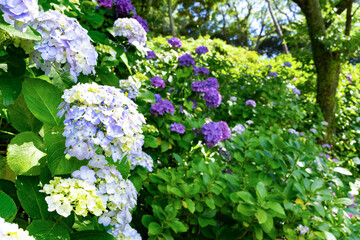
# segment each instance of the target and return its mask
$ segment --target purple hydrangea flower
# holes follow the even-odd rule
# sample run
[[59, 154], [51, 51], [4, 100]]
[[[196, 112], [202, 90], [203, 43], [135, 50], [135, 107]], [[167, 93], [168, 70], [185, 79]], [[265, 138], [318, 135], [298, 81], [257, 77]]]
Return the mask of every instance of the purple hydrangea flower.
[[182, 124], [178, 123], [172, 123], [170, 129], [172, 131], [177, 132], [181, 134], [184, 134], [185, 132], [185, 128]]
[[195, 53], [199, 55], [200, 55], [204, 54], [208, 52], [208, 48], [205, 46], [200, 46], [196, 48]]
[[147, 56], [144, 58], [149, 59], [156, 59], [156, 55], [154, 51], [147, 51]]
[[339, 160], [335, 158], [333, 158], [332, 161], [335, 162], [339, 162]]
[[151, 114], [156, 115], [154, 116], [162, 115], [165, 113], [170, 113], [173, 115], [174, 115], [175, 109], [173, 105], [169, 100], [165, 99], [163, 99], [157, 103], [152, 105], [150, 109]]
[[[222, 149], [218, 149], [218, 153], [225, 155], [225, 157], [229, 160], [231, 160], [231, 156], [225, 151]], [[232, 174], [231, 171], [230, 170], [226, 170], [226, 171], [222, 171], [223, 173], [227, 171], [229, 171], [230, 171], [230, 174]]]
[[104, 7], [110, 9], [113, 7], [113, 0], [98, 0], [99, 4]]
[[231, 132], [226, 122], [221, 121], [219, 122], [211, 122], [206, 124], [202, 127], [201, 132], [204, 136], [204, 141], [208, 148], [210, 148], [214, 146], [219, 142], [230, 138], [230, 134]]
[[211, 88], [206, 91], [204, 96], [203, 98], [206, 102], [206, 106], [211, 107], [218, 107], [220, 104], [222, 100], [222, 97], [220, 93], [215, 88]]
[[274, 77], [275, 79], [278, 75], [278, 73], [274, 72], [270, 72], [269, 75], [269, 77]]
[[217, 88], [215, 89], [219, 88], [219, 85], [217, 79], [213, 77], [210, 77], [205, 80], [206, 86], [208, 88]]
[[117, 16], [120, 17], [128, 17], [132, 11], [133, 12], [135, 13], [135, 7], [132, 5], [131, 0], [115, 0], [116, 10]]
[[286, 61], [287, 62], [284, 62], [283, 66], [288, 67], [292, 67], [292, 64], [291, 63]]
[[168, 38], [168, 42], [172, 47], [177, 48], [181, 48], [182, 46], [182, 44], [179, 38], [173, 37], [169, 39]]
[[300, 233], [301, 235], [305, 235], [309, 230], [310, 229], [306, 226], [304, 226], [300, 224], [297, 228], [297, 229]]
[[232, 171], [228, 169], [224, 170], [223, 169], [222, 173], [228, 173], [232, 175], [233, 175]]
[[193, 82], [192, 85], [192, 91], [199, 92], [203, 92], [203, 93], [207, 91], [208, 89], [213, 88], [217, 89], [219, 86], [217, 79], [213, 77], [209, 77], [204, 81]]
[[331, 149], [331, 146], [328, 144], [323, 144], [322, 147], [325, 148]]
[[245, 130], [245, 128], [242, 124], [239, 124], [235, 125], [235, 127], [231, 130], [234, 132], [238, 134], [242, 134]]
[[209, 69], [204, 67], [196, 67], [195, 65], [194, 70], [195, 76], [200, 75], [198, 74], [203, 75], [206, 76], [204, 75], [209, 75]]
[[197, 103], [196, 100], [190, 98], [186, 100], [188, 101], [186, 102], [190, 102], [190, 100], [193, 104], [192, 109], [195, 109], [197, 107]]
[[158, 102], [162, 100], [162, 98], [160, 94], [156, 94], [154, 95], [155, 97], [156, 102]]
[[140, 16], [136, 14], [132, 17], [137, 20], [144, 29], [147, 33], [149, 30], [148, 24], [147, 21]]
[[183, 55], [178, 58], [179, 66], [194, 66], [195, 68], [195, 61], [190, 54], [187, 53]]
[[163, 89], [165, 86], [165, 81], [160, 77], [156, 76], [152, 78], [149, 80], [153, 83], [150, 84], [158, 88]]
[[270, 65], [265, 66], [270, 69], [272, 69], [272, 66]]
[[256, 102], [253, 100], [248, 100], [245, 102], [245, 106], [252, 105], [250, 106], [256, 107]]

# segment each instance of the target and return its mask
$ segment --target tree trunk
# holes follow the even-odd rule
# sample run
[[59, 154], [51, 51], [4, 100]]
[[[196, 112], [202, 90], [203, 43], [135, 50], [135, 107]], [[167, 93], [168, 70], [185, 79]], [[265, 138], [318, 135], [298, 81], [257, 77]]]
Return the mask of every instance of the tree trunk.
[[282, 46], [285, 54], [289, 54], [288, 48], [286, 43], [283, 43], [282, 36], [283, 38], [283, 34], [279, 24], [278, 23], [274, 14], [272, 10], [272, 9], [271, 5], [270, 0], [266, 0], [266, 1], [268, 4], [269, 11], [273, 21], [278, 35], [282, 43]]
[[326, 131], [327, 135], [325, 141], [330, 142], [334, 133], [334, 129], [336, 106], [336, 93], [338, 85], [341, 64], [340, 57], [340, 53], [336, 52], [333, 52], [326, 48], [321, 39], [326, 37], [326, 31], [325, 22], [322, 16], [319, 0], [307, 0], [303, 1], [299, 0], [294, 0], [299, 6], [303, 12], [306, 18], [307, 26], [312, 46], [313, 58], [315, 64], [317, 75], [317, 93], [316, 100], [322, 111], [324, 118], [328, 123]]
[[174, 36], [175, 36], [175, 31], [174, 24], [172, 7], [172, 3], [171, 1], [173, 0], [168, 0], [168, 12], [170, 23], [171, 35]]

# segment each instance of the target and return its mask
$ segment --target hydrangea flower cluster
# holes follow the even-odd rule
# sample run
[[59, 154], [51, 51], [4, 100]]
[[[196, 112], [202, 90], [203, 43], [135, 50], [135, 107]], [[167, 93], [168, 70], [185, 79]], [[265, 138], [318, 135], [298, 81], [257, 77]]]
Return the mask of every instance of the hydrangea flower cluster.
[[256, 102], [253, 100], [248, 100], [245, 102], [245, 106], [252, 105], [250, 106], [256, 107]]
[[231, 131], [228, 126], [226, 122], [222, 121], [218, 122], [211, 122], [206, 124], [202, 127], [201, 132], [204, 136], [204, 140], [208, 148], [214, 147], [218, 142], [229, 139], [231, 134]]
[[269, 77], [274, 77], [275, 79], [278, 75], [278, 73], [274, 72], [270, 72], [269, 75]]
[[137, 166], [141, 166], [147, 169], [151, 172], [153, 171], [153, 160], [150, 155], [149, 155], [142, 151], [130, 151], [127, 157], [127, 161], [128, 159], [131, 163], [131, 167], [132, 171]]
[[206, 76], [204, 75], [209, 75], [209, 69], [205, 67], [196, 67], [195, 65], [194, 70], [195, 76], [200, 75], [198, 74], [203, 75]]
[[117, 16], [120, 17], [127, 17], [129, 16], [131, 12], [135, 12], [135, 7], [132, 5], [131, 0], [115, 0], [116, 10]]
[[354, 183], [349, 182], [351, 183], [349, 183], [351, 191], [349, 193], [354, 196], [358, 195], [359, 194], [360, 184], [360, 180], [356, 179]]
[[173, 37], [169, 39], [168, 38], [168, 42], [172, 47], [177, 48], [181, 48], [182, 46], [181, 40], [179, 38]]
[[165, 113], [170, 113], [173, 115], [175, 111], [174, 105], [167, 99], [164, 99], [152, 105], [151, 106], [150, 110], [151, 114], [156, 115], [154, 116], [162, 115]]
[[158, 102], [162, 100], [162, 98], [160, 94], [154, 94], [154, 95], [156, 102]]
[[147, 21], [140, 16], [136, 14], [132, 17], [137, 20], [146, 32], [150, 31], [149, 30], [148, 24]]
[[295, 87], [293, 89], [292, 87], [292, 92], [296, 95], [300, 95], [301, 93], [301, 91]]
[[289, 67], [292, 67], [292, 64], [291, 63], [286, 61], [287, 62], [284, 62], [283, 66], [291, 68]]
[[65, 90], [63, 96], [64, 102], [60, 104], [58, 116], [62, 116], [66, 112], [64, 123], [65, 127], [63, 134], [66, 138], [66, 145], [68, 154], [77, 158], [80, 160], [85, 159], [91, 159], [95, 154], [95, 150], [102, 149], [107, 157], [111, 156], [115, 162], [119, 159], [121, 160], [124, 154], [131, 150], [140, 149], [143, 143], [142, 126], [145, 121], [144, 116], [138, 113], [136, 104], [122, 93], [116, 88], [108, 86], [101, 86], [95, 83], [76, 84], [71, 89]]
[[29, 235], [29, 232], [20, 228], [19, 227], [17, 224], [13, 223], [9, 223], [5, 221], [6, 220], [0, 217], [0, 239], [5, 240], [35, 240], [35, 238]]
[[156, 59], [156, 55], [154, 51], [147, 51], [147, 56], [144, 58], [149, 59]]
[[120, 80], [119, 82], [119, 86], [122, 91], [125, 95], [131, 99], [135, 99], [137, 96], [139, 92], [139, 90], [141, 86], [141, 81], [135, 76], [129, 76], [128, 79]]
[[64, 179], [59, 177], [55, 177], [54, 179], [49, 182], [49, 184], [45, 184], [42, 191], [51, 196], [44, 197], [48, 205], [48, 212], [56, 211], [60, 215], [66, 217], [70, 215], [72, 210], [78, 215], [83, 216], [87, 216], [88, 212], [89, 212], [99, 217], [105, 210], [106, 205], [106, 201], [103, 201], [96, 193], [96, 187], [92, 184], [88, 182], [83, 180], [70, 178]]
[[132, 182], [128, 179], [125, 180], [115, 166], [109, 166], [103, 155], [97, 155], [89, 162], [89, 166], [84, 166], [72, 174], [73, 177], [86, 181], [90, 184], [94, 184], [94, 186], [97, 190], [97, 194], [105, 203], [106, 208], [108, 211], [101, 214], [98, 221], [105, 226], [117, 226], [121, 228], [125, 227], [125, 225], [131, 222], [132, 218], [130, 211], [135, 207], [137, 199], [137, 192]]
[[112, 235], [118, 240], [140, 240], [142, 239], [140, 234], [128, 224], [126, 225], [125, 225], [124, 229], [119, 228], [121, 227], [116, 227], [109, 230], [108, 233]]
[[165, 81], [160, 77], [156, 76], [152, 78], [149, 80], [153, 83], [150, 84], [156, 87], [161, 89], [165, 88]]
[[42, 40], [34, 43], [34, 50], [30, 55], [31, 61], [35, 63], [37, 68], [41, 67], [47, 76], [50, 72], [53, 65], [56, 69], [62, 68], [69, 71], [74, 78], [75, 83], [80, 73], [87, 75], [91, 73], [95, 74], [94, 66], [97, 64], [97, 59], [98, 55], [93, 45], [92, 46], [90, 37], [87, 35], [87, 31], [81, 26], [75, 18], [70, 18], [54, 10], [50, 10], [46, 12], [41, 12], [35, 21], [29, 24], [32, 27], [42, 35]]
[[306, 226], [304, 226], [300, 224], [296, 229], [296, 231], [298, 231], [301, 235], [305, 235], [309, 230], [310, 229]]
[[179, 66], [194, 66], [195, 68], [195, 61], [190, 54], [187, 53], [183, 55], [178, 58]]
[[113, 0], [98, 0], [99, 4], [104, 7], [110, 9], [113, 7]]
[[245, 130], [245, 128], [242, 124], [239, 124], [235, 125], [235, 126], [232, 130], [232, 132], [234, 132], [238, 134], [242, 134]]
[[204, 81], [193, 82], [191, 87], [193, 91], [197, 92], [204, 93], [203, 99], [206, 101], [206, 106], [211, 107], [218, 107], [220, 104], [222, 100], [222, 96], [221, 95], [216, 89], [220, 86], [219, 85], [216, 78], [211, 77], [209, 78], [208, 78]]
[[122, 36], [127, 38], [129, 42], [130, 43], [134, 45], [145, 46], [147, 41], [146, 32], [139, 22], [135, 19], [131, 18], [118, 18], [114, 23], [114, 28], [115, 36]]
[[205, 46], [200, 46], [196, 48], [195, 53], [199, 55], [200, 55], [204, 54], [208, 52], [208, 48]]
[[184, 134], [185, 132], [185, 127], [180, 123], [172, 123], [170, 129], [172, 131], [177, 132], [181, 134]]
[[21, 31], [25, 31], [28, 23], [34, 21], [37, 17], [39, 13], [39, 9], [38, 2], [37, 0], [0, 0], [0, 8], [4, 13], [3, 18], [4, 16], [4, 20], [10, 24], [14, 25], [15, 29], [17, 29]]

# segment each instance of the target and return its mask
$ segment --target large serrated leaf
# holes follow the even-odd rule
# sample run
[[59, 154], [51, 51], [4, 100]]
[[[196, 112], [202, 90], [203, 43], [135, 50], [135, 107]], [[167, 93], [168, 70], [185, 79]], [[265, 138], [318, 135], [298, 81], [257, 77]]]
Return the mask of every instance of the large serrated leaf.
[[33, 29], [31, 27], [27, 27], [26, 31], [22, 32], [18, 30], [15, 29], [12, 25], [5, 23], [0, 23], [0, 29], [2, 29], [10, 34], [11, 36], [18, 37], [25, 39], [39, 41], [42, 39], [41, 34], [37, 32]]
[[45, 156], [44, 150], [44, 146], [40, 137], [31, 132], [23, 132], [16, 135], [11, 141], [8, 147], [7, 155], [7, 159], [9, 167], [13, 170], [16, 175], [22, 175], [20, 174], [29, 175], [38, 175], [40, 172], [40, 159]]
[[33, 236], [37, 240], [70, 240], [70, 235], [65, 226], [55, 222], [43, 220], [35, 220], [27, 227], [27, 231], [29, 231], [29, 234]]
[[27, 106], [35, 117], [44, 123], [48, 124], [50, 126], [55, 126], [61, 124], [61, 119], [57, 116], [58, 110], [57, 108], [62, 101], [61, 96], [61, 92], [54, 86], [48, 83], [43, 80], [37, 79], [26, 79], [23, 83], [22, 87], [22, 91], [24, 95]]
[[2, 191], [0, 191], [0, 217], [10, 222], [15, 218], [17, 212], [17, 208], [15, 203], [11, 197], [6, 194]]

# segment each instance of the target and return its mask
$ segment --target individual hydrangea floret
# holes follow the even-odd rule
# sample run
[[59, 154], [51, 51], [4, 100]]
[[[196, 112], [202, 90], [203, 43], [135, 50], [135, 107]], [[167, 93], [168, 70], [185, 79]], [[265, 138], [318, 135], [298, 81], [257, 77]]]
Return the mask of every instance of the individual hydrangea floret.
[[231, 96], [229, 100], [233, 102], [237, 101], [237, 97], [233, 96], [232, 97]]
[[159, 94], [154, 94], [155, 100], [157, 102], [161, 101], [162, 99], [161, 95]]
[[222, 121], [218, 122], [211, 122], [206, 124], [202, 127], [201, 132], [204, 136], [204, 141], [208, 148], [215, 146], [218, 142], [226, 140], [230, 138], [231, 131], [230, 130], [226, 122]]
[[99, 217], [106, 209], [106, 203], [96, 194], [96, 186], [84, 180], [71, 178], [64, 179], [59, 177], [55, 177], [54, 179], [49, 182], [49, 184], [45, 184], [42, 191], [48, 195], [50, 195], [44, 198], [48, 205], [48, 212], [56, 211], [60, 216], [68, 217], [73, 210], [78, 216], [87, 216], [89, 212]]
[[172, 131], [177, 132], [181, 134], [184, 134], [185, 132], [185, 128], [182, 124], [178, 123], [172, 123], [170, 129]]
[[139, 94], [139, 90], [141, 86], [141, 80], [136, 77], [136, 75], [134, 76], [129, 76], [128, 79], [123, 79], [119, 81], [119, 87], [125, 95], [131, 99], [136, 99], [137, 95]]
[[278, 75], [278, 73], [274, 72], [270, 72], [269, 75], [269, 77], [274, 77], [275, 79]]
[[142, 240], [141, 235], [134, 229], [128, 224], [123, 228], [117, 225], [114, 227], [108, 230], [108, 233], [115, 237], [118, 240]]
[[301, 93], [301, 91], [295, 87], [293, 89], [292, 87], [292, 92], [296, 95], [300, 95]]
[[137, 111], [137, 105], [118, 89], [110, 86], [102, 86], [95, 83], [86, 83], [84, 84], [78, 84], [69, 89], [65, 90], [63, 96], [64, 102], [60, 104], [58, 116], [62, 116], [66, 112], [64, 123], [65, 127], [63, 134], [66, 138], [65, 144], [66, 146], [66, 152], [80, 160], [85, 159], [91, 159], [94, 155], [96, 150], [103, 150], [106, 157], [111, 157], [115, 162], [120, 159], [129, 151], [135, 149], [141, 149], [143, 137], [142, 132], [142, 125], [145, 121], [144, 116]]
[[194, 74], [195, 76], [199, 75], [199, 74], [204, 76], [209, 75], [209, 69], [205, 67], [196, 67], [195, 65], [194, 70]]
[[141, 166], [147, 169], [151, 172], [153, 171], [153, 160], [150, 155], [149, 155], [142, 151], [132, 151], [128, 153], [127, 160], [131, 162], [131, 167], [132, 171], [137, 166]]
[[147, 51], [147, 56], [144, 58], [149, 59], [156, 59], [156, 55], [154, 51]]
[[291, 63], [286, 61], [287, 62], [284, 62], [283, 66], [288, 67], [292, 67], [292, 64]]
[[173, 37], [169, 39], [168, 38], [168, 42], [172, 47], [177, 48], [181, 48], [182, 46], [181, 40], [179, 38]]
[[148, 32], [149, 30], [149, 29], [147, 21], [140, 16], [136, 14], [132, 17], [135, 19], [139, 22], [145, 31]]
[[127, 38], [129, 42], [130, 43], [134, 45], [145, 46], [147, 41], [146, 32], [139, 22], [135, 19], [131, 18], [118, 18], [114, 23], [114, 30], [115, 36], [122, 36]]
[[5, 21], [9, 23], [10, 24], [14, 25], [15, 29], [17, 29], [21, 31], [25, 31], [28, 23], [32, 22], [33, 21], [38, 17], [39, 11], [38, 1], [36, 0], [0, 0], [0, 8], [4, 13], [3, 17]]
[[217, 107], [221, 104], [222, 98], [221, 94], [218, 92], [216, 88], [209, 88], [205, 93], [203, 99], [205, 100], [206, 104], [206, 106], [211, 107]]
[[245, 102], [245, 106], [249, 106], [250, 105], [254, 107], [256, 107], [256, 102], [253, 100], [248, 100]]
[[323, 121], [320, 123], [324, 126], [328, 126], [328, 122], [327, 121]]
[[195, 68], [195, 61], [190, 54], [187, 53], [183, 55], [178, 58], [179, 66], [194, 66]]
[[151, 114], [156, 115], [154, 116], [162, 115], [165, 113], [170, 113], [173, 115], [174, 115], [175, 109], [173, 104], [167, 99], [164, 99], [153, 105], [152, 104], [150, 110]]
[[5, 221], [6, 220], [0, 217], [0, 239], [5, 240], [35, 240], [35, 238], [34, 237], [29, 235], [29, 232], [20, 228], [19, 227], [17, 224], [13, 223], [9, 223]]
[[328, 144], [323, 144], [322, 147], [325, 148], [331, 149], [331, 146]]
[[232, 132], [234, 132], [238, 134], [242, 134], [245, 130], [245, 128], [242, 124], [239, 124], [235, 125], [235, 126], [232, 130]]
[[113, 0], [98, 0], [100, 6], [102, 6], [106, 8], [111, 9], [113, 6]]
[[36, 20], [29, 25], [39, 32], [42, 36], [42, 40], [34, 43], [34, 50], [30, 55], [31, 61], [35, 63], [37, 68], [41, 67], [45, 74], [49, 76], [52, 66], [57, 70], [62, 69], [70, 72], [76, 82], [80, 73], [87, 75], [91, 73], [95, 74], [94, 66], [97, 64], [97, 59], [98, 55], [94, 47], [91, 43], [91, 39], [88, 35], [86, 30], [81, 26], [75, 18], [71, 18], [54, 10], [48, 10], [50, 11], [40, 13]]
[[317, 134], [317, 130], [313, 128], [309, 130], [311, 132], [315, 134], [316, 132]]
[[160, 77], [156, 76], [152, 78], [149, 80], [153, 83], [150, 84], [156, 87], [161, 89], [165, 88], [165, 81]]
[[208, 52], [208, 48], [205, 46], [200, 46], [196, 48], [195, 53], [199, 55], [200, 55], [204, 54]]
[[272, 69], [272, 66], [270, 65], [265, 66], [270, 69]]
[[289, 130], [288, 128], [288, 132], [292, 134], [294, 134], [298, 136], [299, 136], [299, 132], [294, 129], [290, 128]]
[[122, 18], [127, 17], [133, 12], [134, 14], [135, 10], [135, 7], [132, 5], [131, 0], [115, 0], [115, 4], [116, 6], [115, 11], [116, 9], [117, 16]]
[[255, 123], [251, 120], [247, 120], [245, 123], [249, 125], [251, 125]]

